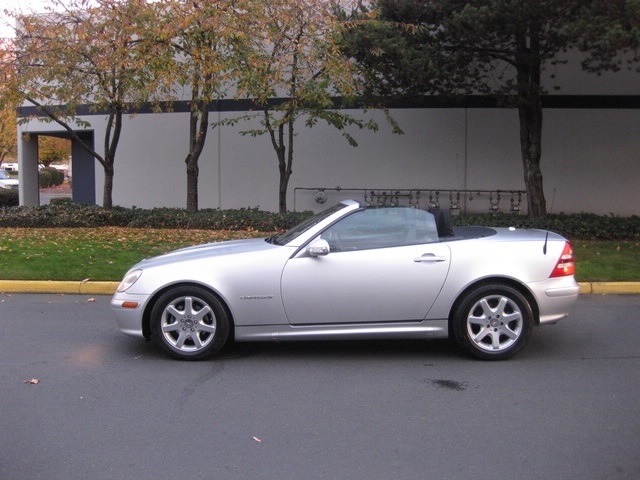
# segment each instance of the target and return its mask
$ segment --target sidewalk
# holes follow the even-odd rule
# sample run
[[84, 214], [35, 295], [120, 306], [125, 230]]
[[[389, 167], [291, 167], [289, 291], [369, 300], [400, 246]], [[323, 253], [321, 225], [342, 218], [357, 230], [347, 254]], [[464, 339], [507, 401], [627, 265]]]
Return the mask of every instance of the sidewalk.
[[[107, 282], [85, 281], [74, 282], [56, 281], [22, 281], [0, 280], [0, 293], [31, 293], [64, 294], [99, 295], [112, 295], [120, 282]], [[640, 282], [580, 282], [580, 294], [587, 294], [604, 295], [609, 294], [640, 294]]]

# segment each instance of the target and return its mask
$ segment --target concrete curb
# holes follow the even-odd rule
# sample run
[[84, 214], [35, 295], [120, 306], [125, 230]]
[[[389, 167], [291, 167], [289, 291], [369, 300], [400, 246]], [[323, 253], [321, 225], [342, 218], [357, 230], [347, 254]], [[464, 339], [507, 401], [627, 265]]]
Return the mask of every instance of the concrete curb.
[[580, 294], [596, 294], [600, 295], [613, 294], [640, 294], [640, 282], [580, 282]]
[[[85, 281], [76, 282], [60, 281], [22, 281], [0, 280], [0, 293], [34, 293], [67, 294], [104, 295], [112, 295], [115, 291], [120, 282], [107, 282]], [[640, 282], [580, 282], [580, 293], [601, 295], [612, 294], [640, 294]]]
[[115, 291], [120, 282], [107, 282], [85, 281], [74, 282], [68, 281], [22, 281], [0, 280], [0, 292], [7, 293], [38, 293], [61, 294], [75, 294], [98, 295], [112, 295]]

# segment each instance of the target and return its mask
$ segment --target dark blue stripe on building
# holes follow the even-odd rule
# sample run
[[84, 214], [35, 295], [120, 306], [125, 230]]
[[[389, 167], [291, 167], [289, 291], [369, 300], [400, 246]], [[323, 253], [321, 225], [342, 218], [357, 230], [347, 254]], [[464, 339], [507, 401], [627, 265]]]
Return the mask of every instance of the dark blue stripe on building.
[[[481, 95], [469, 95], [452, 97], [438, 96], [428, 96], [412, 99], [401, 99], [397, 100], [387, 99], [380, 101], [377, 106], [396, 109], [473, 108], [512, 108], [516, 105], [514, 97], [497, 97]], [[541, 98], [543, 108], [556, 109], [640, 109], [640, 95], [546, 95]], [[223, 113], [232, 112], [263, 111], [262, 107], [250, 99], [224, 99], [213, 102], [210, 111]], [[186, 113], [190, 111], [190, 101], [175, 101], [162, 103], [158, 106], [150, 104], [144, 104], [125, 112], [128, 114], [146, 114], [166, 112]], [[98, 110], [88, 105], [81, 105], [76, 112], [77, 116], [104, 115], [109, 113], [104, 110]], [[22, 117], [31, 116], [46, 116], [38, 107], [32, 106], [18, 107], [18, 116]], [[358, 109], [363, 104], [353, 103], [348, 103], [340, 96], [333, 98], [334, 108], [343, 109]], [[275, 98], [269, 101], [269, 108], [285, 103], [287, 98]]]

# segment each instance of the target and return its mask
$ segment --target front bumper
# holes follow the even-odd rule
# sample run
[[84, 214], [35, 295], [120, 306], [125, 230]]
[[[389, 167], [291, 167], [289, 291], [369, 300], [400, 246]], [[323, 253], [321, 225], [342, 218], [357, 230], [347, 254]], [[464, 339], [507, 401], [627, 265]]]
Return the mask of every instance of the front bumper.
[[[145, 307], [149, 298], [148, 296], [132, 295], [121, 293], [116, 293], [112, 298], [110, 303], [115, 316], [118, 328], [125, 334], [140, 338], [144, 338], [143, 327], [143, 320]], [[134, 309], [132, 306], [133, 304], [138, 304]]]

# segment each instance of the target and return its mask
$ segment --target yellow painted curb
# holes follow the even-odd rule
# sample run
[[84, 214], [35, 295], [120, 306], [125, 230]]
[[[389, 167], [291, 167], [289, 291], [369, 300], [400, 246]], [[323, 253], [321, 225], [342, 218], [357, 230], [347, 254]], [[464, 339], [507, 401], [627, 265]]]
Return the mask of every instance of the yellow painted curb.
[[0, 292], [9, 293], [42, 293], [65, 294], [112, 295], [115, 291], [119, 283], [117, 282], [106, 282], [84, 281], [77, 282], [63, 281], [20, 281], [0, 280]]
[[640, 294], [640, 282], [591, 282], [591, 293], [596, 294]]
[[591, 283], [587, 282], [578, 282], [579, 288], [580, 286], [579, 294], [583, 295], [592, 293], [592, 288]]

